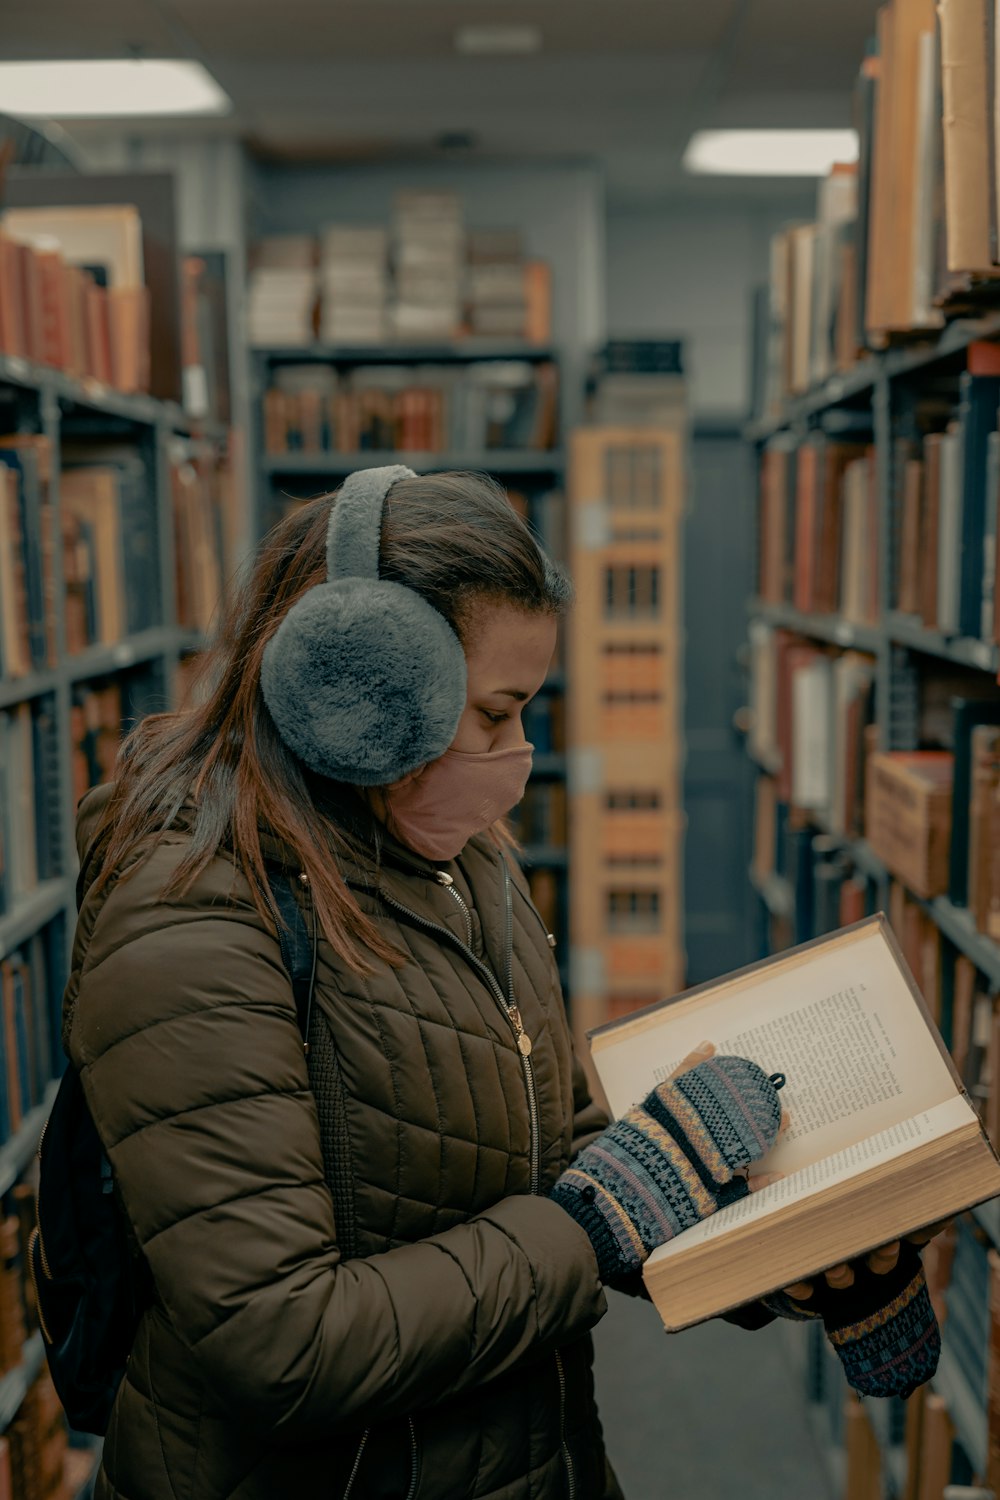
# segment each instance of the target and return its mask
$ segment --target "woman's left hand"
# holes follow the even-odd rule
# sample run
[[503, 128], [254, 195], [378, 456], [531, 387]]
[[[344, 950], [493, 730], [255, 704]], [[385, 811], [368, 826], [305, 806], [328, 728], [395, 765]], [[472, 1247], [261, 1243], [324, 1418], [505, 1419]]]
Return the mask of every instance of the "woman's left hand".
[[[899, 1256], [900, 1244], [898, 1238], [870, 1252], [865, 1257], [868, 1267], [877, 1274], [886, 1274], [895, 1268]], [[855, 1277], [854, 1269], [850, 1261], [830, 1268], [823, 1274], [830, 1287], [837, 1290], [846, 1289], [853, 1284]], [[921, 1249], [933, 1238], [948, 1228], [954, 1220], [946, 1219], [904, 1236], [907, 1241]], [[806, 1302], [813, 1295], [814, 1285], [813, 1281], [800, 1281], [784, 1288], [785, 1294], [798, 1302]]]

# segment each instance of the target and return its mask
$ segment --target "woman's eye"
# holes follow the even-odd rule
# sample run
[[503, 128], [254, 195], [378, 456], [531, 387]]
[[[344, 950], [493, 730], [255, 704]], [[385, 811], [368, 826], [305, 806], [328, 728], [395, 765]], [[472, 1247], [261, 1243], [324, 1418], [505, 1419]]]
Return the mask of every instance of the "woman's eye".
[[508, 714], [504, 712], [494, 713], [485, 709], [480, 710], [491, 725], [497, 726], [508, 718]]

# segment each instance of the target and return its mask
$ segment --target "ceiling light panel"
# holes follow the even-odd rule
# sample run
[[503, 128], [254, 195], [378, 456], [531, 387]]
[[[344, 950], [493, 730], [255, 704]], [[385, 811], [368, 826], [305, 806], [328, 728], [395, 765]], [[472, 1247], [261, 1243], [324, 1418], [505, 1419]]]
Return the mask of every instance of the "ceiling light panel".
[[186, 116], [217, 116], [230, 112], [232, 102], [202, 64], [184, 59], [136, 59], [12, 62], [0, 62], [0, 111], [16, 118], [44, 118], [61, 119]]

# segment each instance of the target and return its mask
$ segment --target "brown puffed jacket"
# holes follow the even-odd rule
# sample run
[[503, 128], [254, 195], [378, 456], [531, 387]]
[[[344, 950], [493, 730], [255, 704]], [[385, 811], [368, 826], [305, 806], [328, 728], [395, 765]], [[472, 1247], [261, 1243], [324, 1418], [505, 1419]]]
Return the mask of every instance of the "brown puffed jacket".
[[[476, 839], [443, 871], [385, 838], [378, 863], [361, 855], [342, 871], [361, 904], [408, 960], [359, 979], [320, 941], [309, 1072], [275, 930], [256, 913], [244, 876], [219, 854], [182, 898], [161, 895], [189, 843], [183, 819], [142, 859], [95, 896], [102, 844], [92, 838], [109, 791], [100, 788], [80, 807], [80, 912], [63, 1029], [136, 1237], [153, 1274], [155, 1298], [143, 1317], [105, 1445], [97, 1500], [596, 1500], [619, 1494], [605, 1462], [593, 1398], [589, 1331], [606, 1309], [588, 1238], [545, 1194], [572, 1156], [604, 1124], [574, 1064], [551, 946], [519, 873], [487, 838]], [[532, 1051], [524, 1060], [507, 1003], [512, 992]], [[293, 853], [271, 843], [265, 853], [295, 879]]]

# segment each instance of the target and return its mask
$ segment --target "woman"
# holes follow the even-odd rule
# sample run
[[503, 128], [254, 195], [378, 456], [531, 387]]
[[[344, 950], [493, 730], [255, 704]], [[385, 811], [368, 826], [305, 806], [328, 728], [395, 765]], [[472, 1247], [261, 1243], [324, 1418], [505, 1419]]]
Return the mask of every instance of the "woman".
[[[489, 480], [389, 469], [352, 476], [336, 499], [305, 504], [269, 535], [215, 656], [215, 685], [202, 708], [145, 720], [126, 743], [114, 785], [90, 794], [79, 811], [80, 913], [63, 1030], [154, 1286], [108, 1432], [97, 1493], [101, 1500], [501, 1497], [616, 1496], [593, 1403], [588, 1332], [606, 1309], [602, 1283], [626, 1285], [652, 1245], [747, 1187], [741, 1174], [774, 1141], [780, 1112], [773, 1086], [753, 1064], [717, 1058], [690, 1071], [609, 1131], [573, 1061], [550, 939], [530, 901], [499, 819], [520, 797], [531, 761], [519, 715], [545, 678], [569, 587]], [[313, 1019], [305, 1058], [267, 889], [272, 879], [293, 880], [316, 941]], [[726, 1094], [725, 1132], [691, 1129], [717, 1109]], [[644, 1204], [629, 1196], [638, 1174], [650, 1187]]]

